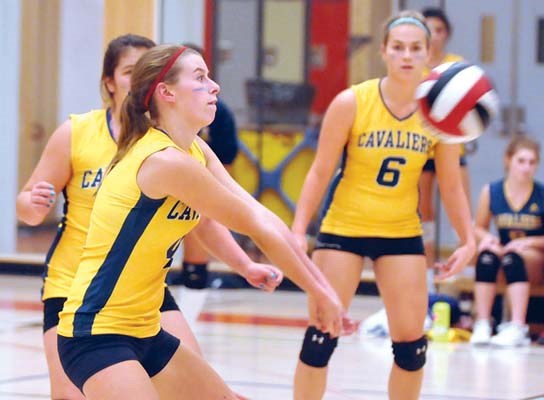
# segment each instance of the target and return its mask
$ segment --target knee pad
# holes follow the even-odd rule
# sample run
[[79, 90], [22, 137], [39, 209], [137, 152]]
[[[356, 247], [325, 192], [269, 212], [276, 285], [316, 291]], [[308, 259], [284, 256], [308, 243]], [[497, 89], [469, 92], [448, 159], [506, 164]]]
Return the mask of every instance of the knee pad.
[[435, 241], [436, 231], [436, 223], [433, 221], [428, 221], [426, 222], [422, 222], [422, 239], [425, 244], [434, 242]]
[[484, 250], [479, 254], [476, 265], [476, 282], [495, 283], [497, 278], [498, 271], [500, 267], [501, 262], [498, 256], [494, 253], [488, 250]]
[[183, 262], [182, 269], [182, 279], [184, 284], [187, 288], [196, 289], [203, 289], [207, 287], [208, 273], [208, 267], [207, 263], [200, 264], [196, 264], [185, 262]]
[[528, 282], [528, 277], [524, 261], [522, 257], [518, 254], [513, 252], [509, 252], [503, 256], [502, 262], [507, 283], [510, 284], [518, 282]]
[[411, 371], [416, 371], [422, 368], [426, 362], [427, 340], [426, 336], [422, 336], [421, 338], [411, 342], [393, 342], [392, 347], [393, 348], [394, 360], [398, 367], [404, 370]]
[[309, 326], [305, 334], [305, 335], [301, 351], [299, 357], [300, 361], [309, 366], [319, 368], [326, 367], [338, 342], [338, 338], [331, 339], [329, 333], [325, 333], [317, 329], [313, 326]]

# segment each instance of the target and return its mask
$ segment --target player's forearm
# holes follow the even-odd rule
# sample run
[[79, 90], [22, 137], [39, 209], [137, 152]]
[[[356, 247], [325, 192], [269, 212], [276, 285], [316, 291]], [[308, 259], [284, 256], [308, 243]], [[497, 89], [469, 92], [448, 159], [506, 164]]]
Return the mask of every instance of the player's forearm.
[[450, 187], [444, 187], [441, 185], [441, 193], [447, 193], [447, 195], [443, 195], [442, 198], [448, 217], [462, 243], [467, 244], [475, 245], [476, 241], [467, 199], [465, 194], [461, 185], [453, 185]]
[[484, 228], [479, 226], [475, 226], [474, 229], [475, 237], [478, 242], [482, 240], [487, 236], [491, 235], [491, 234], [488, 230]]
[[304, 250], [299, 246], [297, 244], [292, 232], [288, 228], [278, 216], [267, 209], [271, 225], [283, 236], [291, 248], [295, 253], [301, 262], [322, 287], [332, 290], [330, 284], [321, 272], [310, 259]]
[[310, 170], [304, 183], [297, 205], [294, 220], [292, 226], [293, 232], [302, 234], [306, 233], [307, 228], [318, 209], [327, 187], [328, 181], [327, 179], [322, 179], [312, 170]]
[[236, 241], [228, 229], [224, 226], [213, 220], [202, 221], [197, 228], [195, 232], [199, 241], [212, 256], [224, 263], [240, 275], [245, 277], [247, 272], [248, 267], [252, 261]]
[[[271, 263], [279, 267], [287, 277], [303, 290], [310, 295], [319, 298], [326, 296], [327, 291], [327, 287], [322, 284], [323, 279], [322, 275], [312, 263], [313, 268], [308, 268], [298, 255], [293, 245], [290, 241], [290, 237], [283, 232], [277, 229], [273, 224], [269, 223], [263, 226], [260, 233], [252, 238], [260, 249], [266, 254]], [[320, 279], [316, 279], [316, 275], [320, 275]], [[285, 227], [287, 231], [291, 235], [288, 229]]]

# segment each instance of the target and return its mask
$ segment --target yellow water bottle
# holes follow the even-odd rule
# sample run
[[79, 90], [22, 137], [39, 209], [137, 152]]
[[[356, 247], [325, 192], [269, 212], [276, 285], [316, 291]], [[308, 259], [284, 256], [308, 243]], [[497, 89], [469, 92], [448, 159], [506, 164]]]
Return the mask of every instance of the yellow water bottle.
[[435, 342], [448, 342], [449, 338], [450, 318], [451, 311], [450, 306], [447, 302], [443, 302], [439, 301], [434, 304], [432, 308], [433, 314], [433, 318], [432, 337]]

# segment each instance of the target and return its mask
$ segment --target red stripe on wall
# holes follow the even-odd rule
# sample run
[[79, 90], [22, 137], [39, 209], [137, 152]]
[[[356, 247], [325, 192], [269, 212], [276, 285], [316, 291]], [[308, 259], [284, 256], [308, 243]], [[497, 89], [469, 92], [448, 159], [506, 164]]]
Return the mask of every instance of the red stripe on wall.
[[348, 50], [349, 28], [349, 0], [316, 0], [311, 2], [311, 15], [312, 13], [310, 32], [311, 32], [310, 45], [315, 48], [324, 47], [326, 62], [323, 68], [316, 66], [310, 66], [309, 78], [311, 83], [317, 89], [312, 108], [313, 113], [323, 114], [335, 95], [347, 87], [348, 79], [348, 65], [349, 57]]
[[204, 57], [208, 66], [210, 70], [212, 69], [214, 64], [213, 55], [213, 40], [214, 34], [215, 4], [215, 0], [205, 0], [204, 25]]

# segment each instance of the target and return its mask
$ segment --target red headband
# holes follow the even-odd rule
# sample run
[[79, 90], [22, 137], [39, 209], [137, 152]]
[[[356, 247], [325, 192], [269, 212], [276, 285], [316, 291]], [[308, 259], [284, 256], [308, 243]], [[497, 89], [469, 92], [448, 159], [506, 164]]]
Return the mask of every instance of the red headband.
[[171, 68], [177, 59], [187, 48], [187, 47], [182, 46], [169, 60], [155, 79], [152, 84], [149, 88], [146, 94], [144, 101], [144, 104], [146, 111], [149, 107], [149, 103], [154, 92], [157, 86], [162, 80], [167, 73]]

